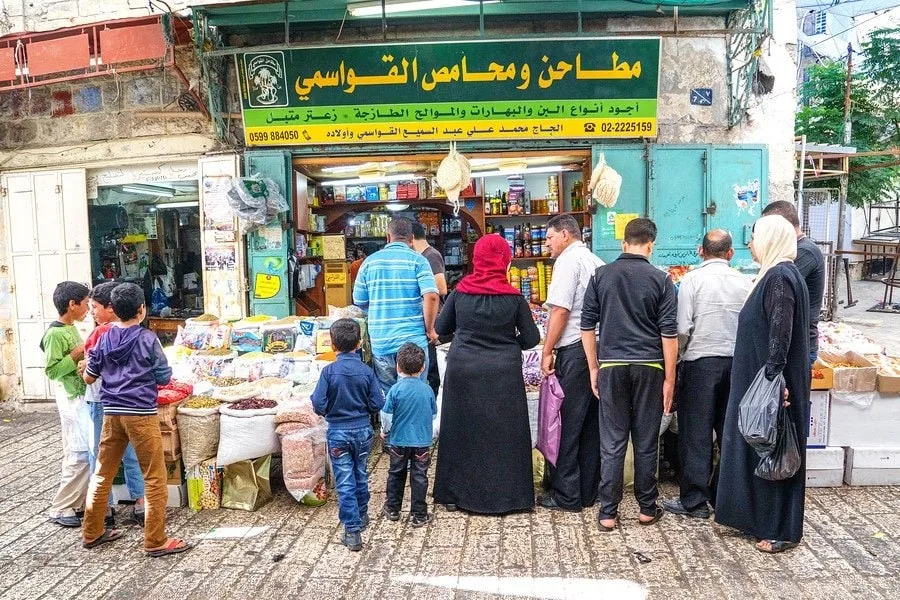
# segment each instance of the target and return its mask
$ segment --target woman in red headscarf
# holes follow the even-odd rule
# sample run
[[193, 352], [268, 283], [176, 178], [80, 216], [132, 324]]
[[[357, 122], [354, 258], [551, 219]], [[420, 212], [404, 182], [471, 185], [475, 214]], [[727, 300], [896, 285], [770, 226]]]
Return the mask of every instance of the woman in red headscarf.
[[473, 273], [462, 280], [447, 300], [434, 326], [440, 335], [455, 334], [448, 356], [444, 384], [439, 449], [433, 495], [436, 503], [477, 513], [500, 514], [533, 508], [534, 502], [530, 430], [522, 368], [522, 350], [535, 346], [541, 338], [524, 296], [507, 282], [507, 273], [512, 257], [508, 244], [500, 235], [490, 234], [482, 237], [474, 246]]

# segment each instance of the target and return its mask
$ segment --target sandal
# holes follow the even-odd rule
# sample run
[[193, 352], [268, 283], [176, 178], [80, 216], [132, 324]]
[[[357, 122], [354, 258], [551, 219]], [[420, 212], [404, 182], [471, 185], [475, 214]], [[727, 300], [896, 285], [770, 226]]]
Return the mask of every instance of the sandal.
[[[598, 517], [597, 523], [598, 529], [602, 532], [611, 532], [615, 530], [618, 525], [618, 517], [611, 519], [599, 519]], [[614, 525], [610, 527], [602, 524], [604, 520], [614, 520]]]
[[[799, 545], [798, 543], [774, 540], [760, 540], [755, 546], [758, 551], [770, 554], [777, 554], [796, 547]], [[763, 543], [769, 544], [769, 549], [765, 549], [759, 545]]]
[[647, 521], [641, 520], [639, 517], [638, 521], [640, 525], [649, 526], [654, 524], [660, 520], [666, 512], [660, 507], [658, 505], [655, 509], [655, 514], [651, 520]]
[[82, 543], [83, 548], [88, 549], [92, 549], [102, 544], [114, 541], [120, 538], [124, 535], [124, 531], [113, 529], [105, 529], [103, 534], [101, 536], [90, 542], [84, 541]]
[[156, 558], [184, 552], [192, 548], [193, 546], [183, 540], [172, 538], [167, 541], [166, 545], [161, 548], [147, 551], [148, 556]]

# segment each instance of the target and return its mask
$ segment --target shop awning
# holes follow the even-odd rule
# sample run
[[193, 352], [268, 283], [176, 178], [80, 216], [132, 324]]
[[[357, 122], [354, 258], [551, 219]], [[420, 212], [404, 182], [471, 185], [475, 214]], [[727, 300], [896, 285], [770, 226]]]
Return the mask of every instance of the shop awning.
[[[571, 14], [617, 16], [672, 17], [674, 7], [678, 8], [680, 16], [723, 16], [735, 10], [745, 9], [754, 4], [755, 0], [501, 0], [481, 3], [474, 1], [467, 5], [408, 12], [392, 12], [387, 16], [390, 21], [442, 17], [478, 16], [483, 13], [484, 17], [518, 17]], [[379, 18], [380, 14], [366, 17], [354, 16], [348, 11], [349, 5], [360, 4], [352, 0], [277, 0], [262, 2], [242, 2], [225, 5], [198, 5], [191, 8], [204, 18], [211, 27], [234, 27], [278, 24], [286, 21], [297, 24], [323, 22], [361, 22]]]

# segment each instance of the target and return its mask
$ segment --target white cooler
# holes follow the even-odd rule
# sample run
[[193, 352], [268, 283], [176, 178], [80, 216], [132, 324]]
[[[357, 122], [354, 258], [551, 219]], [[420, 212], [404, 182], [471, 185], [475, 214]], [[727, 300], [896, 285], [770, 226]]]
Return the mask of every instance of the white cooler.
[[841, 447], [828, 447], [824, 448], [808, 448], [806, 456], [806, 487], [841, 487], [843, 483], [845, 455], [845, 449]]
[[847, 484], [854, 486], [876, 485], [876, 486], [900, 484], [900, 447], [889, 448], [857, 447], [849, 447], [847, 452], [844, 475], [844, 479]]

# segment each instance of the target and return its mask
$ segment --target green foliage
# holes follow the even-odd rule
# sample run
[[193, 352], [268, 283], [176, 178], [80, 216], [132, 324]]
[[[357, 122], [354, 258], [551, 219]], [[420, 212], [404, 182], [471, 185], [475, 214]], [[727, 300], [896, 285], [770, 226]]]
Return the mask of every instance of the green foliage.
[[[851, 85], [851, 143], [859, 152], [885, 150], [900, 145], [900, 29], [881, 29], [872, 33], [860, 56], [854, 58], [855, 63], [862, 62], [862, 67], [853, 74]], [[810, 143], [843, 145], [843, 111], [846, 75], [845, 62], [832, 61], [810, 67], [808, 71], [808, 80], [801, 86], [804, 105], [796, 115], [796, 135], [806, 135]], [[885, 195], [892, 192], [900, 176], [900, 170], [895, 166], [852, 172], [849, 179], [848, 202], [856, 207], [882, 200]], [[850, 164], [855, 167], [881, 164], [896, 161], [895, 156], [855, 158]], [[812, 182], [809, 187], [834, 187], [837, 181]]]

